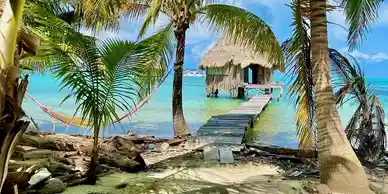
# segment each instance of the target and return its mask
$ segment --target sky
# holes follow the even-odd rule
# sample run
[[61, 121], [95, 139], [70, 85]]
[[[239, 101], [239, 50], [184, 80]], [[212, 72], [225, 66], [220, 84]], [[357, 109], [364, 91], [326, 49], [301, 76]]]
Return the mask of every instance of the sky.
[[[369, 33], [367, 33], [360, 47], [349, 53], [346, 43], [346, 39], [347, 33], [346, 29], [347, 25], [343, 13], [340, 11], [329, 12], [327, 17], [329, 22], [338, 24], [339, 25], [328, 24], [328, 30], [329, 46], [338, 50], [345, 54], [350, 54], [357, 59], [368, 78], [388, 78], [388, 2], [386, 2], [380, 7], [379, 14], [379, 19], [373, 25]], [[279, 41], [281, 43], [291, 36], [291, 27], [292, 17], [290, 8], [286, 5], [290, 3], [290, 0], [223, 0], [222, 3], [237, 6], [248, 10], [254, 13], [270, 25], [272, 29]], [[206, 52], [213, 46], [219, 37], [219, 34], [212, 33], [207, 27], [200, 24], [193, 24], [189, 29], [187, 35], [187, 45], [185, 55], [185, 69], [196, 69], [197, 65]], [[116, 38], [134, 41], [136, 40], [141, 21], [133, 22], [129, 22], [126, 18], [122, 18], [120, 24], [120, 31], [116, 32], [106, 31], [100, 32], [96, 35], [101, 38]], [[150, 35], [154, 33], [162, 26], [170, 20], [166, 16], [162, 16], [156, 24], [154, 28], [149, 30], [146, 34]], [[84, 33], [91, 33], [87, 31]], [[277, 73], [278, 76], [282, 74]]]

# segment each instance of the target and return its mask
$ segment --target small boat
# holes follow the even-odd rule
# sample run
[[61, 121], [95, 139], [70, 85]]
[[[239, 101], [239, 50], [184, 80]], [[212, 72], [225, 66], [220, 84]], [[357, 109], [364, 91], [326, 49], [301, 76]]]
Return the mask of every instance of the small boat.
[[200, 72], [194, 71], [185, 71], [183, 76], [194, 77], [204, 77], [205, 75], [205, 74]]

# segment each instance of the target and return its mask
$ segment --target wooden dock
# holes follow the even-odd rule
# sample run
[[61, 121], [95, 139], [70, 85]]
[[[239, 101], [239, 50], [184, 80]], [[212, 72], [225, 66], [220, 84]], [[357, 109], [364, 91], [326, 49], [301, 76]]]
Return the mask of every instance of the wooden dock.
[[246, 102], [239, 106], [235, 109], [223, 115], [212, 116], [205, 124], [198, 129], [197, 134], [201, 141], [213, 141], [217, 143], [234, 144], [241, 144], [246, 130], [253, 127], [254, 122], [256, 119], [264, 109], [271, 99], [271, 95], [263, 95], [261, 96], [256, 96], [251, 98]]

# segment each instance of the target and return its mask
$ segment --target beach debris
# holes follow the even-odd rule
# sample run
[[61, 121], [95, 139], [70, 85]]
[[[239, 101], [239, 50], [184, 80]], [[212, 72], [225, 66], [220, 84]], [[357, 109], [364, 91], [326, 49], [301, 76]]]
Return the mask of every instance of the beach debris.
[[299, 171], [297, 170], [288, 175], [289, 176], [293, 177], [297, 177], [301, 175], [302, 173], [303, 175], [303, 171]]
[[52, 194], [59, 193], [63, 192], [66, 188], [66, 186], [60, 179], [56, 178], [50, 178], [45, 184], [42, 189], [39, 190], [39, 193], [42, 194]]
[[219, 153], [220, 163], [225, 164], [229, 164], [234, 163], [234, 159], [232, 151], [233, 150], [229, 147], [220, 147], [219, 149]]
[[31, 188], [40, 183], [41, 182], [42, 182], [50, 178], [51, 177], [51, 173], [49, 172], [47, 168], [41, 168], [38, 172], [33, 175], [28, 182], [30, 186], [30, 188]]
[[160, 148], [162, 152], [167, 151], [168, 150], [170, 146], [169, 143], [165, 142], [161, 144]]

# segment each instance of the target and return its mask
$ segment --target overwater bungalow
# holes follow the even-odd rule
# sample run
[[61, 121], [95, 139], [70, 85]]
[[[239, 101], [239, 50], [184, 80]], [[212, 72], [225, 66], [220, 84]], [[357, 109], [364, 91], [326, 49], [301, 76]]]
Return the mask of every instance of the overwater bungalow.
[[281, 84], [272, 82], [274, 71], [281, 68], [277, 65], [269, 63], [265, 56], [261, 56], [254, 53], [248, 49], [234, 44], [226, 38], [223, 37], [217, 41], [215, 45], [209, 50], [199, 64], [199, 68], [206, 71], [206, 88], [208, 97], [213, 96], [217, 97], [219, 91], [221, 90], [229, 92], [233, 98], [239, 98], [246, 97], [249, 89], [263, 90], [267, 94], [271, 94], [274, 88], [282, 88]]

